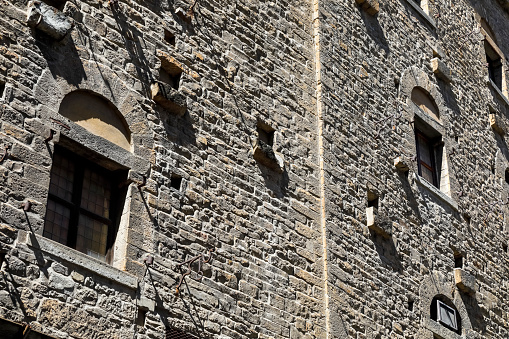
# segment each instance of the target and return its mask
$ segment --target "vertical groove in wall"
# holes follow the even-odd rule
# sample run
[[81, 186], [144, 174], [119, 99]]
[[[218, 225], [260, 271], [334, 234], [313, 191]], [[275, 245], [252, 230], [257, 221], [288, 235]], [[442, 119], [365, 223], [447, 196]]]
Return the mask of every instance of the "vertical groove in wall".
[[319, 167], [320, 193], [320, 223], [322, 235], [323, 261], [324, 296], [325, 320], [326, 338], [330, 338], [330, 317], [329, 300], [328, 277], [327, 241], [326, 236], [325, 190], [324, 164], [323, 127], [322, 97], [321, 70], [320, 45], [320, 32], [319, 9], [319, 0], [313, 0], [313, 42], [315, 62], [316, 96], [317, 122], [318, 155]]

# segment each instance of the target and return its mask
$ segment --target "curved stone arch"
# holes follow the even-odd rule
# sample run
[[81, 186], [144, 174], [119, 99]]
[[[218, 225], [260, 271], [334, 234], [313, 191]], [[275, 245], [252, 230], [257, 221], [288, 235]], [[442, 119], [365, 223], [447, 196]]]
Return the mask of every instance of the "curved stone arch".
[[129, 127], [125, 119], [116, 107], [108, 100], [102, 96], [94, 92], [86, 90], [77, 90], [67, 94], [61, 102], [58, 110], [59, 114], [67, 118], [87, 130], [91, 133], [101, 137], [123, 148], [129, 152], [132, 148], [132, 140]]
[[[424, 328], [420, 331], [426, 334], [423, 338], [434, 338], [434, 333], [445, 339], [451, 339], [464, 338], [466, 334], [472, 331], [472, 326], [467, 309], [459, 292], [454, 283], [451, 275], [445, 276], [441, 273], [433, 270], [422, 282], [419, 288], [419, 297], [420, 299], [419, 308], [421, 315], [421, 324]], [[462, 335], [459, 335], [439, 325], [431, 319], [430, 309], [433, 299], [437, 296], [444, 296], [452, 302], [459, 313], [461, 320]], [[439, 333], [436, 331], [442, 331]]]
[[427, 92], [436, 105], [439, 112], [440, 120], [444, 120], [448, 114], [448, 108], [443, 97], [436, 84], [431, 81], [427, 73], [415, 66], [413, 66], [408, 68], [402, 73], [400, 85], [400, 91], [402, 96], [406, 97], [408, 106], [414, 105], [411, 99], [412, 90], [416, 87], [421, 88]]
[[58, 76], [54, 76], [49, 69], [44, 71], [38, 81], [34, 89], [34, 95], [39, 102], [48, 110], [56, 113], [61, 103], [68, 94], [78, 90], [94, 92], [113, 104], [125, 120], [131, 135], [134, 138], [139, 135], [148, 133], [148, 127], [143, 109], [139, 103], [145, 100], [143, 96], [132, 89], [114, 72], [109, 68], [103, 65], [88, 61], [82, 61], [85, 74], [79, 81], [70, 81], [66, 78]]

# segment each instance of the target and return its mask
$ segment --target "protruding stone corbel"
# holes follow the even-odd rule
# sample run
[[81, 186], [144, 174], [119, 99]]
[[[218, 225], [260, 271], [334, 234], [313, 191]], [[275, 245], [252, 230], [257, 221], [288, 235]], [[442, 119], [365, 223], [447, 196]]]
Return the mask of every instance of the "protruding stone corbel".
[[41, 31], [56, 40], [60, 41], [73, 29], [73, 20], [57, 9], [38, 0], [35, 0], [30, 2], [28, 6], [27, 23], [30, 27]]
[[169, 84], [164, 83], [160, 82], [154, 82], [151, 86], [152, 99], [163, 107], [170, 111], [172, 113], [179, 116], [184, 114], [186, 110], [186, 97], [182, 93], [175, 89]]
[[469, 273], [463, 269], [461, 268], [455, 268], [454, 270], [455, 282], [457, 287], [464, 293], [468, 295], [474, 295], [475, 293], [475, 276]]
[[497, 115], [493, 113], [494, 114], [489, 114], [489, 119], [491, 128], [498, 134], [502, 136], [505, 135], [505, 129], [501, 120], [497, 116]]
[[392, 222], [381, 213], [380, 213], [378, 208], [371, 206], [366, 209], [367, 225], [369, 229], [387, 238], [392, 236]]
[[405, 172], [409, 171], [409, 166], [408, 161], [405, 157], [401, 156], [400, 156], [394, 159], [394, 165], [398, 171]]
[[436, 76], [442, 80], [447, 83], [451, 83], [452, 81], [452, 72], [440, 58], [436, 57], [431, 60], [431, 66], [433, 71]]
[[379, 11], [379, 4], [378, 0], [355, 0], [357, 4], [361, 6], [363, 10], [364, 10], [370, 15], [374, 15], [378, 13]]
[[254, 159], [263, 165], [281, 174], [284, 170], [284, 161], [282, 157], [274, 151], [272, 146], [267, 144], [262, 141], [258, 140], [255, 146], [254, 145], [254, 150], [253, 155]]

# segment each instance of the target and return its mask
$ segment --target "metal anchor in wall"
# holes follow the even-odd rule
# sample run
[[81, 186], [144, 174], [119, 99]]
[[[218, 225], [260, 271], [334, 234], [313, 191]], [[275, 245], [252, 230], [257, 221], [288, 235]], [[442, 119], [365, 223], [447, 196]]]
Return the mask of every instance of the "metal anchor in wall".
[[192, 264], [198, 261], [198, 271], [196, 272], [198, 276], [197, 278], [190, 277], [196, 281], [200, 281], [203, 277], [202, 264], [209, 263], [212, 259], [212, 254], [216, 249], [212, 248], [208, 250], [208, 258], [205, 254], [201, 254], [194, 257], [176, 265], [177, 267], [181, 269], [183, 265], [187, 265], [187, 271], [183, 273], [176, 288], [176, 292], [177, 296], [180, 292], [180, 288], [186, 277], [191, 275], [192, 271]]
[[396, 100], [394, 100], [393, 104], [396, 108], [395, 113], [391, 114], [386, 117], [379, 119], [381, 120], [374, 121], [374, 123], [377, 127], [376, 128], [376, 134], [374, 134], [374, 138], [375, 140], [379, 138], [383, 129], [386, 127], [388, 121], [394, 130], [397, 121], [401, 118], [403, 114], [400, 107], [400, 103]]

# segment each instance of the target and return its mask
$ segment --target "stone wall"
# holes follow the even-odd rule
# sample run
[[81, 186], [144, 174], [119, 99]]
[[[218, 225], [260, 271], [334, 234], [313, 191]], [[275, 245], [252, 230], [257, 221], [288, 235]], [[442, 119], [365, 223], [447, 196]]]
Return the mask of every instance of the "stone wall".
[[[61, 338], [164, 338], [167, 329], [206, 338], [505, 338], [509, 335], [507, 201], [509, 196], [507, 131], [509, 64], [502, 58], [505, 79], [500, 89], [489, 80], [485, 54], [485, 34], [492, 34], [499, 53], [509, 56], [508, 15], [504, 1], [425, 1], [401, 0], [260, 2], [113, 0], [39, 1], [0, 1], [0, 262], [0, 320], [30, 325], [34, 332]], [[61, 147], [126, 176], [121, 185], [127, 193], [120, 214], [110, 265], [43, 237], [53, 155]], [[415, 128], [433, 131], [440, 172], [438, 188], [418, 174]], [[438, 296], [456, 310], [462, 322], [457, 334], [433, 319], [431, 307]], [[436, 119], [412, 102], [412, 91], [417, 87], [428, 93], [439, 115]], [[192, 274], [179, 283], [187, 268], [182, 263], [204, 253], [192, 266]], [[494, 33], [480, 29], [483, 17]], [[81, 100], [69, 105], [69, 99], [77, 93]], [[86, 104], [96, 107], [87, 119]]]
[[[1, 165], [0, 215], [2, 252], [6, 254], [2, 268], [1, 317], [19, 323], [29, 323], [33, 329], [60, 338], [164, 338], [166, 326], [204, 338], [302, 337], [323, 336], [324, 326], [320, 234], [318, 226], [318, 201], [315, 103], [310, 4], [301, 1], [256, 3], [249, 2], [197, 1], [190, 16], [192, 2], [87, 0], [50, 3], [59, 9], [25, 1], [2, 1], [0, 25], [1, 55], [0, 81], [5, 87], [0, 115], [0, 145], [9, 147]], [[114, 268], [42, 237], [54, 145], [61, 145], [85, 156], [104, 160], [106, 165], [129, 170], [129, 187], [115, 244]], [[131, 147], [119, 147], [89, 131], [90, 124], [80, 124], [58, 108], [69, 93], [96, 94], [113, 105], [129, 128]], [[169, 93], [186, 112], [153, 102], [151, 85], [161, 77], [161, 64], [168, 61], [182, 72], [178, 91]], [[278, 172], [253, 160], [259, 123], [275, 130], [274, 150], [283, 168]], [[183, 272], [176, 264], [211, 249], [215, 250], [211, 264], [204, 264], [201, 282], [187, 277], [177, 293], [175, 289]], [[171, 187], [171, 179], [181, 177], [180, 189]], [[147, 314], [143, 325], [139, 323], [138, 308]], [[19, 205], [28, 201], [31, 205], [26, 212]], [[148, 266], [144, 260], [152, 255], [153, 263]], [[28, 13], [36, 17], [27, 22]]]
[[[507, 136], [501, 136], [490, 127], [489, 114], [495, 114], [501, 123], [507, 120], [508, 101], [496, 93], [492, 85], [486, 83], [487, 71], [483, 37], [479, 28], [481, 18], [485, 18], [495, 33], [498, 45], [507, 57], [509, 15], [494, 1], [425, 1], [429, 6], [427, 14], [411, 1], [380, 1], [378, 14], [372, 15], [353, 1], [323, 1], [320, 6], [321, 30], [320, 43], [326, 186], [326, 218], [328, 245], [328, 266], [331, 318], [331, 338], [456, 338], [455, 334], [430, 319], [430, 306], [434, 296], [443, 295], [452, 301], [461, 315], [463, 338], [503, 338], [508, 336], [508, 286], [501, 277], [508, 275], [507, 230], [507, 184], [504, 173], [507, 167]], [[418, 121], [426, 121], [441, 133], [447, 168], [441, 168], [450, 189], [435, 188], [417, 175], [415, 131]], [[411, 102], [410, 95], [416, 85], [428, 91], [438, 107], [441, 121], [437, 124]], [[475, 295], [468, 295], [455, 286], [455, 257], [463, 256], [463, 271], [475, 278]], [[380, 229], [371, 230], [366, 225], [366, 209], [372, 197], [378, 197], [378, 213], [386, 225]], [[435, 74], [431, 59], [438, 58], [450, 71], [445, 78]], [[393, 164], [398, 156], [410, 171], [399, 171]]]

